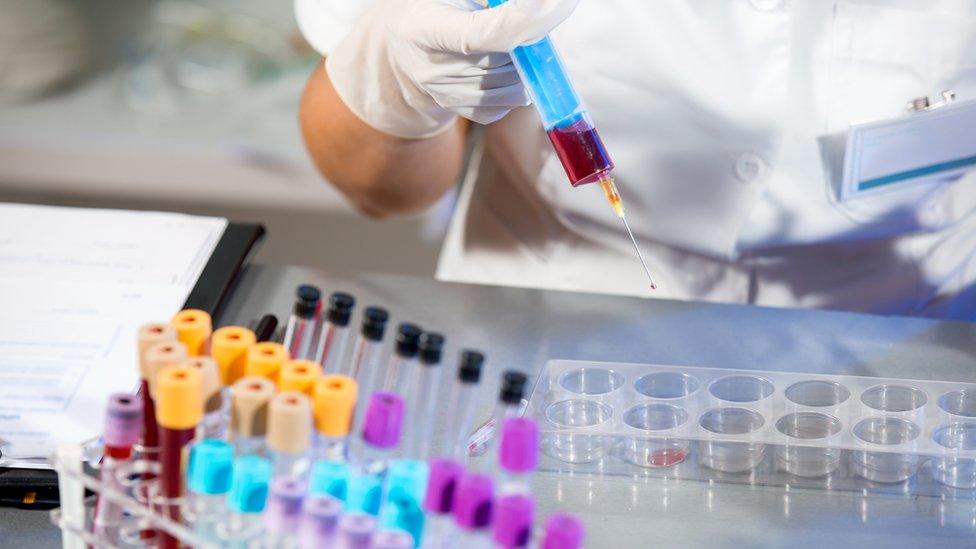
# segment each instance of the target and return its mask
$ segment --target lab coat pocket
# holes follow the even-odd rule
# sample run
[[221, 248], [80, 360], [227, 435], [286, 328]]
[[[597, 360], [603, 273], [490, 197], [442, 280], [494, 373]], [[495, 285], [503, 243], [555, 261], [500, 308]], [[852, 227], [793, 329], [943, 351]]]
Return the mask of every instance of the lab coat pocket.
[[[851, 237], [882, 237], [941, 228], [952, 224], [976, 206], [976, 189], [968, 178], [950, 178], [915, 186], [894, 186], [890, 189], [842, 201], [839, 192], [845, 158], [844, 146], [850, 126], [858, 123], [907, 117], [906, 104], [915, 97], [938, 96], [939, 91], [953, 89], [961, 100], [976, 98], [976, 13], [947, 14], [840, 2], [836, 5], [832, 30], [829, 71], [824, 85], [825, 131], [819, 141], [829, 183], [826, 193], [834, 206], [858, 225], [859, 233]], [[918, 143], [918, 147], [933, 146], [928, 143]]]

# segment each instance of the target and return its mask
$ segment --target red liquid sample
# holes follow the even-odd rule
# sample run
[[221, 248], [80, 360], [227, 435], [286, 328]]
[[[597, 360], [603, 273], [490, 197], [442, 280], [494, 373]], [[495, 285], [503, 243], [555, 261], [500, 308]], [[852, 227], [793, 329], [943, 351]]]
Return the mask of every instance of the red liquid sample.
[[[183, 453], [184, 448], [194, 439], [195, 428], [177, 430], [160, 427], [159, 432], [161, 473], [158, 482], [162, 498], [157, 507], [166, 514], [172, 521], [180, 522], [180, 499], [183, 479], [181, 474]], [[177, 539], [164, 532], [161, 540], [163, 549], [176, 549], [179, 544]]]
[[675, 465], [685, 460], [686, 456], [686, 450], [675, 448], [673, 449], [666, 449], [653, 452], [647, 457], [648, 465], [655, 467], [667, 467]]
[[596, 182], [605, 174], [612, 170], [614, 165], [594, 126], [582, 119], [563, 127], [556, 127], [546, 132], [573, 186]]
[[158, 428], [155, 416], [155, 406], [150, 394], [147, 380], [143, 379], [140, 386], [139, 393], [141, 396], [143, 404], [143, 433], [140, 441], [144, 452], [143, 458], [152, 461], [156, 461], [157, 457], [158, 437]]

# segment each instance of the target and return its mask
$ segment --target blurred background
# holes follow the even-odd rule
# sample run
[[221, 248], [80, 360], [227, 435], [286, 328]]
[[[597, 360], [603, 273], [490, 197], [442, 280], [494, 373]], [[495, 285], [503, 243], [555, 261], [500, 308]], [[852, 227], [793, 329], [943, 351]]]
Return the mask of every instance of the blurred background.
[[316, 266], [337, 270], [432, 274], [453, 201], [451, 194], [424, 216], [378, 223], [358, 216], [315, 170], [306, 155], [298, 127], [297, 109], [304, 82], [320, 58], [302, 39], [293, 20], [292, 0], [0, 0], [0, 201], [96, 207], [166, 210], [226, 217], [233, 221], [262, 222], [270, 231], [255, 260]]

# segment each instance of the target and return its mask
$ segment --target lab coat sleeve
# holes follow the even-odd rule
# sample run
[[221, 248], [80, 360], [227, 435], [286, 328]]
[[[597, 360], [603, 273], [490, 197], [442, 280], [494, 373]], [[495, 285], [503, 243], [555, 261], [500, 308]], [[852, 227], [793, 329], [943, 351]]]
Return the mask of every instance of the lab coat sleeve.
[[294, 9], [296, 20], [299, 28], [306, 41], [321, 55], [326, 56], [350, 30], [358, 16], [376, 0], [295, 0]]

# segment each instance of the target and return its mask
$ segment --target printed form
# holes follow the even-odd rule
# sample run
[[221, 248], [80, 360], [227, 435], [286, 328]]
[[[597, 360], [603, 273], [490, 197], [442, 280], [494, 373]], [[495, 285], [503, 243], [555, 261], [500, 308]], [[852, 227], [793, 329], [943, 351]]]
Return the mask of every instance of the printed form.
[[103, 428], [105, 404], [110, 393], [135, 390], [138, 380], [136, 334], [140, 324], [169, 319], [184, 304], [227, 225], [225, 219], [166, 213], [64, 208], [0, 203], [0, 421], [0, 466], [49, 467], [46, 460], [59, 442], [80, 442], [96, 438]]

